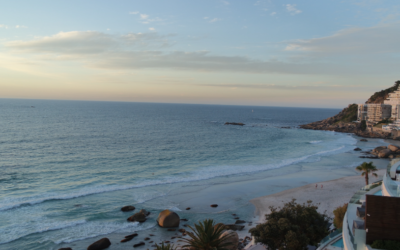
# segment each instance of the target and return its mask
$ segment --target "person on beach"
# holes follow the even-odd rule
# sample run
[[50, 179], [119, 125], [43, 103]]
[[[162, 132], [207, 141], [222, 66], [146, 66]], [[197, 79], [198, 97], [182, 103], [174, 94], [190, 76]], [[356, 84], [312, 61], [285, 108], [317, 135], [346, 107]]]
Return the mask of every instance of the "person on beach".
[[321, 188], [322, 190], [323, 186], [321, 183]]
[[316, 187], [317, 189], [318, 185], [317, 183], [315, 187]]

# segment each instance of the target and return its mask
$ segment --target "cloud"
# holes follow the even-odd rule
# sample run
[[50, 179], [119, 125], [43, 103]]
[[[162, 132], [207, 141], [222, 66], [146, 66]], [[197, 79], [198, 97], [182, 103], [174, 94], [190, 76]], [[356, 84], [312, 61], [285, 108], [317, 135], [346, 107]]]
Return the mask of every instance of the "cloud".
[[273, 12], [269, 15], [274, 16], [278, 13], [274, 12]]
[[285, 5], [287, 10], [290, 14], [294, 15], [302, 13], [302, 11], [296, 8], [296, 4], [287, 4]]
[[160, 18], [156, 17], [154, 18], [150, 18], [150, 15], [138, 12], [139, 11], [132, 11], [134, 12], [129, 12], [129, 14], [134, 15], [138, 15], [139, 17], [139, 21], [143, 24], [149, 24], [155, 22], [159, 22], [164, 21]]
[[225, 0], [221, 0], [221, 4], [222, 3], [225, 5], [230, 5], [230, 2], [229, 2]]
[[209, 23], [213, 23], [221, 20], [223, 19], [217, 18], [204, 17], [203, 19], [207, 20]]
[[284, 49], [287, 51], [298, 51], [323, 54], [346, 55], [367, 55], [395, 53], [400, 53], [400, 22], [388, 24], [382, 24], [371, 27], [358, 27], [342, 30], [330, 36], [297, 41], [291, 43]]
[[172, 35], [162, 36], [156, 33], [130, 33], [120, 36], [114, 36], [99, 32], [91, 31], [72, 31], [70, 32], [61, 32], [55, 35], [36, 39], [29, 41], [14, 41], [6, 43], [6, 47], [15, 50], [13, 51], [43, 53], [64, 54], [91, 54], [102, 53], [124, 47], [132, 48], [133, 47], [162, 47], [169, 46], [168, 37], [174, 36]]
[[149, 30], [151, 31], [155, 31], [155, 28], [154, 27], [150, 27]]
[[23, 28], [29, 28], [27, 26], [21, 25], [17, 25], [14, 27], [18, 29]]
[[8, 29], [8, 26], [3, 24], [0, 24], [0, 28], [3, 28]]

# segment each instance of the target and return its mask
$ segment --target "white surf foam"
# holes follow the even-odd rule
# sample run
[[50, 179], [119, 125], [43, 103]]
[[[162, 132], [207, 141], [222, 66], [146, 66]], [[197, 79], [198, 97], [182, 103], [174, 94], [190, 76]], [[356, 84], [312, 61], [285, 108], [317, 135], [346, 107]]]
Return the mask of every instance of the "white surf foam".
[[322, 142], [323, 141], [311, 141], [308, 143], [313, 144], [318, 144]]

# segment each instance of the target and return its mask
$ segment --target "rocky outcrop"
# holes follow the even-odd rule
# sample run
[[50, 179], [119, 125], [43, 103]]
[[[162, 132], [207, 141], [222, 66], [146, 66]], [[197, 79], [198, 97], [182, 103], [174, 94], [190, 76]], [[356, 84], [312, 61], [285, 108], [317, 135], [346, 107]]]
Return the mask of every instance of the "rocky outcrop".
[[224, 126], [225, 125], [236, 125], [243, 126], [246, 124], [242, 123], [230, 122], [225, 122]]
[[223, 243], [221, 244], [228, 243], [232, 243], [224, 248], [228, 250], [237, 250], [238, 248], [239, 241], [239, 237], [237, 233], [231, 230], [227, 230], [221, 234], [220, 239], [224, 237], [226, 237], [226, 239], [220, 243]]
[[398, 151], [400, 149], [398, 147], [393, 145], [389, 145], [388, 148], [389, 149], [394, 152]]
[[127, 220], [131, 222], [144, 222], [146, 221], [146, 217], [151, 213], [143, 209], [141, 210], [137, 213], [136, 213], [128, 218]]
[[60, 250], [72, 250], [72, 248], [59, 248], [61, 249], [57, 249]]
[[87, 249], [88, 250], [102, 250], [108, 248], [111, 244], [110, 240], [107, 238], [103, 238], [99, 240], [90, 245]]
[[232, 224], [228, 224], [224, 225], [226, 230], [230, 230], [239, 231], [243, 229], [244, 229], [245, 226], [244, 225]]
[[[400, 156], [400, 150], [397, 146], [391, 145], [387, 146], [389, 147], [383, 146], [381, 146], [374, 149], [370, 152], [368, 152], [376, 157], [383, 158], [399, 158]], [[373, 158], [375, 157], [371, 157], [366, 156], [361, 158]]]
[[159, 226], [165, 228], [179, 227], [180, 219], [179, 215], [172, 211], [168, 210], [161, 211], [158, 217], [157, 220]]

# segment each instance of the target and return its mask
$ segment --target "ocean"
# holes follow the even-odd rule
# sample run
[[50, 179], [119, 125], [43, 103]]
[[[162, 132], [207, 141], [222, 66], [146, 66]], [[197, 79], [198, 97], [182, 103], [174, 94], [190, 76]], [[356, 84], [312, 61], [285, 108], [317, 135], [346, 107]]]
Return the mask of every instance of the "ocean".
[[[252, 198], [315, 182], [333, 179], [356, 174], [354, 167], [363, 162], [353, 150], [360, 143], [354, 136], [342, 133], [297, 129], [298, 125], [324, 119], [337, 114], [340, 110], [332, 109], [173, 104], [70, 101], [0, 99], [0, 249], [57, 249], [61, 247], [84, 249], [93, 242], [107, 235], [112, 241], [111, 249], [132, 249], [132, 243], [118, 243], [122, 236], [134, 232], [153, 232], [160, 238], [171, 236], [156, 225], [156, 218], [159, 212], [165, 209], [175, 210], [182, 218], [189, 218], [189, 225], [206, 218], [212, 218], [218, 222], [233, 223], [232, 213], [248, 221], [254, 218], [254, 207], [248, 202]], [[123, 213], [120, 208], [126, 205], [136, 206], [135, 212], [143, 208], [152, 213], [145, 223], [131, 223], [126, 220], [133, 212]], [[365, 150], [386, 143], [378, 138], [362, 145]], [[244, 126], [224, 125], [226, 122], [242, 122]], [[213, 203], [219, 204], [218, 208], [210, 208]]]

